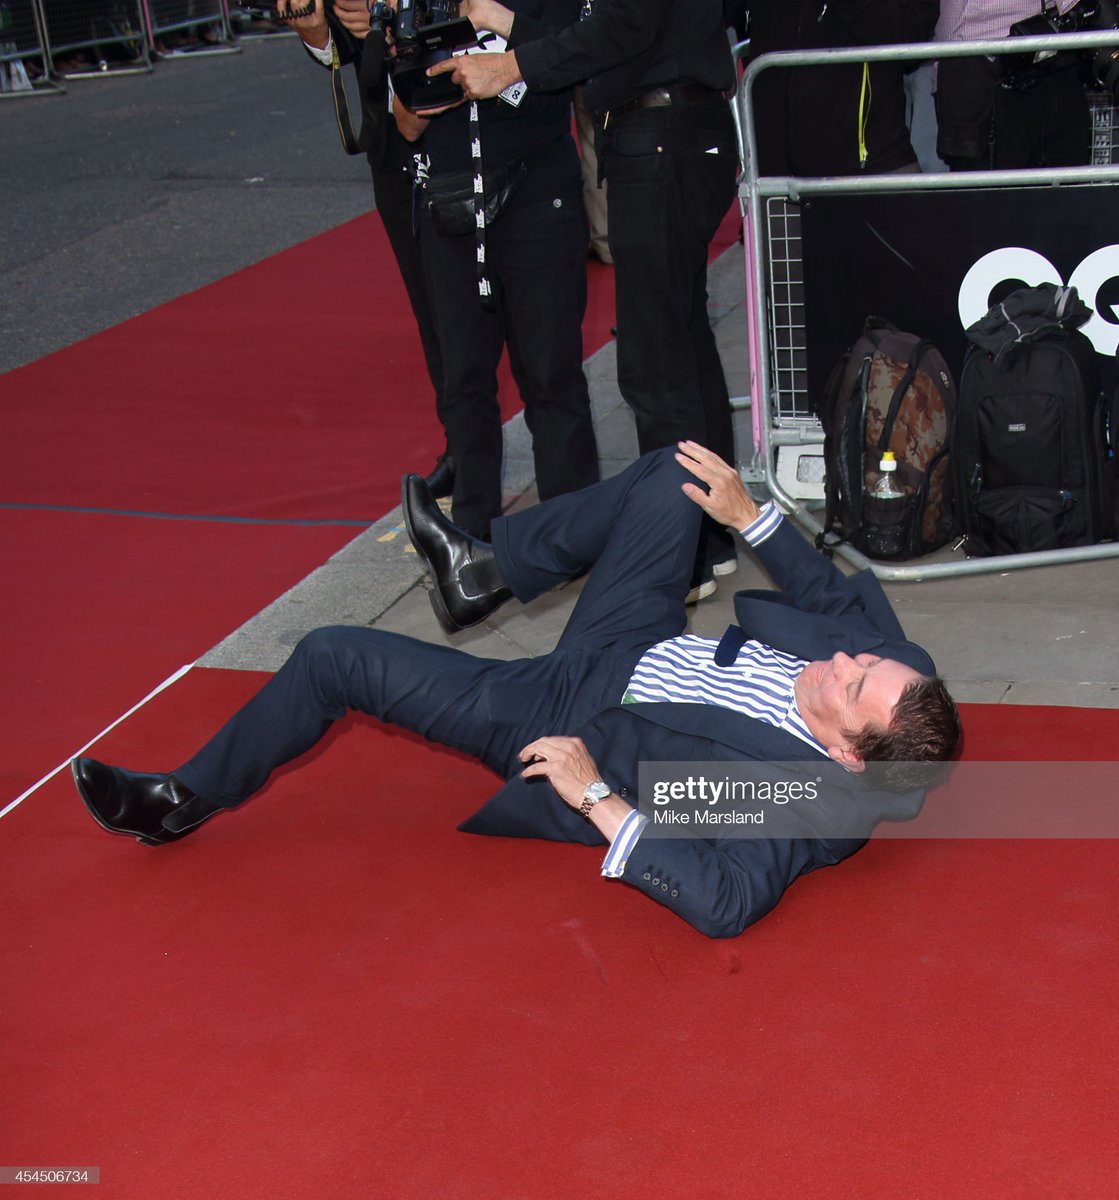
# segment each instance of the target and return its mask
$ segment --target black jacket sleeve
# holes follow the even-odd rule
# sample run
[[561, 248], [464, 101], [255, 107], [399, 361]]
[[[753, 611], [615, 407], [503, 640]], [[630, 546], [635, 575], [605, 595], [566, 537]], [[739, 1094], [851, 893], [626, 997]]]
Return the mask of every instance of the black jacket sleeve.
[[515, 21], [510, 45], [515, 46], [522, 77], [531, 89], [549, 91], [586, 80], [645, 52], [655, 41], [668, 0], [600, 0], [590, 16], [548, 37], [523, 43]]

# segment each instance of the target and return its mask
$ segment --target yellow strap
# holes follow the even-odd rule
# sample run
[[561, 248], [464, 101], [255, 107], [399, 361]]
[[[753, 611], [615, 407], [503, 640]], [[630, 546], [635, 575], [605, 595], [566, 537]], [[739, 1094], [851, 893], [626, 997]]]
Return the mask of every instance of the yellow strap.
[[866, 130], [872, 97], [869, 62], [864, 62], [863, 67], [859, 106], [858, 123], [858, 154], [860, 167], [865, 166], [868, 155], [866, 143]]

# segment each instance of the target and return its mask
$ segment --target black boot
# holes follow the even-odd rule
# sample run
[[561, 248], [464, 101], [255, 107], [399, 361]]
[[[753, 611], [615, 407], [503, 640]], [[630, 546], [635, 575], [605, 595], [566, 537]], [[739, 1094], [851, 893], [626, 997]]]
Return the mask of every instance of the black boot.
[[483, 621], [513, 595], [502, 577], [490, 544], [474, 538], [458, 528], [444, 516], [423, 479], [413, 474], [404, 477], [402, 483], [402, 506], [407, 530], [413, 546], [429, 567], [434, 585], [430, 593], [432, 606], [441, 627], [449, 634]]
[[450, 453], [444, 453], [438, 459], [432, 471], [423, 479], [435, 500], [453, 496], [455, 478], [455, 459]]
[[171, 775], [143, 774], [107, 765], [90, 758], [77, 758], [71, 764], [72, 774], [79, 794], [88, 811], [101, 826], [111, 832], [134, 837], [143, 844], [154, 846], [177, 840], [186, 836], [223, 809], [195, 795]]

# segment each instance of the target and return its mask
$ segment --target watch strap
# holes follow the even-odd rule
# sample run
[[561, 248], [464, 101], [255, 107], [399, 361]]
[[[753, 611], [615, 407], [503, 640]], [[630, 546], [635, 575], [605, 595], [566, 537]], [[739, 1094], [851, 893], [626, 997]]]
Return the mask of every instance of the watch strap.
[[594, 806], [611, 794], [612, 789], [603, 780], [594, 780], [587, 786], [579, 809], [580, 814], [585, 818], [589, 818], [591, 810]]

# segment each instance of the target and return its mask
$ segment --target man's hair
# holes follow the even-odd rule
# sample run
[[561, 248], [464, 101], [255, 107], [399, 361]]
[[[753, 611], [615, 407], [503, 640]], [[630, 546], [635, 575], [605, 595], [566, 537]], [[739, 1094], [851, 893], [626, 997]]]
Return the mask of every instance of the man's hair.
[[889, 725], [885, 729], [870, 724], [858, 733], [845, 731], [851, 749], [866, 763], [898, 764], [893, 768], [880, 768], [875, 774], [889, 790], [902, 790], [922, 785], [922, 774], [927, 782], [930, 778], [928, 771], [908, 770], [908, 764], [942, 762], [950, 759], [962, 735], [958, 710], [942, 679], [938, 677], [922, 677], [906, 686], [894, 707]]

